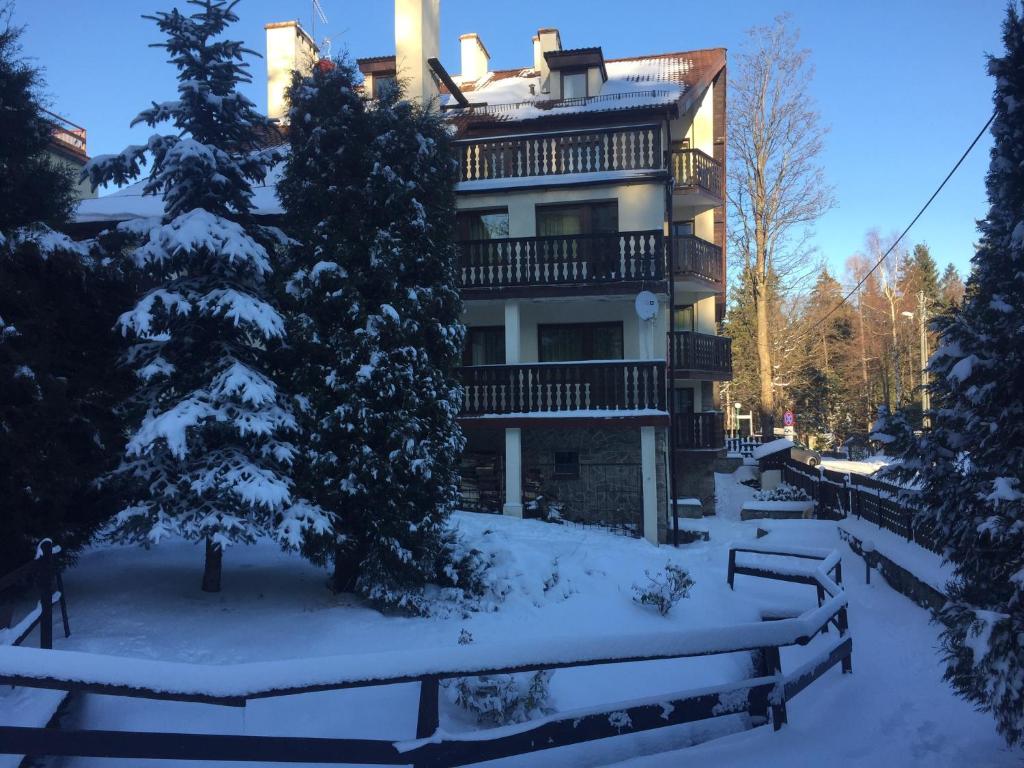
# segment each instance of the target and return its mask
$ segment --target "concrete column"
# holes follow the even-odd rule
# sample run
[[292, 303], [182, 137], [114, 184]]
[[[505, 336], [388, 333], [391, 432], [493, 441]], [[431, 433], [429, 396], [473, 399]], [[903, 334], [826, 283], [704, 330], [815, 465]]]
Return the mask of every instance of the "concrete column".
[[654, 359], [654, 338], [655, 320], [644, 320], [638, 318], [637, 322], [638, 334], [638, 358], [648, 360]]
[[520, 362], [520, 306], [518, 301], [508, 300], [504, 304], [505, 358], [506, 364], [516, 364]]
[[654, 426], [644, 426], [640, 428], [643, 502], [643, 528], [644, 538], [653, 544], [658, 545], [658, 515], [656, 451], [655, 430]]
[[506, 497], [502, 514], [519, 518], [523, 518], [522, 493], [522, 464], [521, 441], [521, 429], [508, 427], [505, 431], [505, 477]]

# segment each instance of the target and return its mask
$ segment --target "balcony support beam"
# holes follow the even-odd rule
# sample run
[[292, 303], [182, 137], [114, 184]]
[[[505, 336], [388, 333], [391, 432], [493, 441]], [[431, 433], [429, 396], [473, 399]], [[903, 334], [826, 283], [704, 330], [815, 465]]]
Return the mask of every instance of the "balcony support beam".
[[644, 426], [640, 428], [641, 448], [641, 462], [643, 505], [643, 535], [647, 541], [657, 546], [659, 542], [658, 531], [657, 472], [655, 428], [650, 426]]
[[520, 360], [520, 302], [515, 300], [507, 300], [504, 305], [505, 364], [518, 364]]
[[503, 508], [503, 515], [519, 518], [523, 518], [522, 491], [522, 465], [521, 428], [506, 428], [505, 433], [505, 502]]

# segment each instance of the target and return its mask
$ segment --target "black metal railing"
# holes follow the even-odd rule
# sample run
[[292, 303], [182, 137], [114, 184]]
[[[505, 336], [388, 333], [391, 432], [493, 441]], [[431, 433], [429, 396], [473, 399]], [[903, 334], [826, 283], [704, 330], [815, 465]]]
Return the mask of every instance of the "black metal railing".
[[684, 412], [672, 414], [672, 432], [673, 448], [680, 450], [719, 450], [724, 448], [725, 442], [723, 414], [716, 412]]
[[463, 140], [456, 143], [462, 182], [632, 170], [656, 170], [664, 168], [661, 130], [658, 125], [594, 130]]
[[731, 338], [691, 331], [677, 331], [669, 335], [670, 352], [674, 370], [679, 375], [689, 379], [695, 374], [711, 375], [716, 379], [729, 379], [732, 375], [732, 365]]
[[556, 412], [593, 412], [597, 415], [606, 412], [666, 411], [665, 364], [657, 361], [600, 361], [596, 362], [536, 363], [463, 367], [461, 371], [465, 394], [462, 416]]
[[694, 277], [714, 283], [721, 283], [723, 279], [722, 248], [714, 244], [695, 236], [684, 236], [680, 235], [673, 238], [673, 272], [676, 277]]
[[458, 244], [461, 288], [494, 288], [606, 283], [624, 281], [661, 280], [664, 276], [664, 242], [662, 233], [657, 230], [601, 234], [511, 238], [464, 241]]
[[687, 188], [696, 188], [719, 198], [724, 198], [723, 176], [721, 164], [717, 160], [698, 149], [683, 149], [674, 151], [671, 156], [672, 162], [671, 167], [676, 187]]

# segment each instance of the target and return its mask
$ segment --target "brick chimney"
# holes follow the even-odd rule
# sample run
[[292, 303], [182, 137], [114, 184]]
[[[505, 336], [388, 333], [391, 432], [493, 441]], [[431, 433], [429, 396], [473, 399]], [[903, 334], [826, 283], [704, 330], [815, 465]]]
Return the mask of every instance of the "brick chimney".
[[427, 104], [438, 101], [439, 93], [438, 85], [426, 59], [439, 57], [440, 11], [440, 0], [395, 0], [395, 41], [397, 77], [405, 83], [408, 98]]
[[460, 75], [463, 82], [475, 82], [484, 76], [489, 70], [490, 55], [477, 33], [469, 33], [460, 36], [461, 54], [461, 70]]
[[287, 124], [288, 105], [285, 93], [291, 83], [292, 71], [297, 70], [304, 75], [311, 73], [313, 65], [319, 58], [319, 50], [312, 38], [301, 27], [296, 20], [265, 24], [267, 50], [266, 55], [267, 79], [267, 114], [271, 119]]

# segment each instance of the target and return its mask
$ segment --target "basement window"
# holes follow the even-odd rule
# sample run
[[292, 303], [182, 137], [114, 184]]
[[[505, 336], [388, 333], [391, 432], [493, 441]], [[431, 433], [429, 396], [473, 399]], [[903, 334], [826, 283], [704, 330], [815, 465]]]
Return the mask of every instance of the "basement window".
[[579, 478], [579, 456], [578, 452], [554, 452], [554, 476], [560, 478]]

